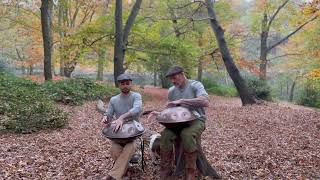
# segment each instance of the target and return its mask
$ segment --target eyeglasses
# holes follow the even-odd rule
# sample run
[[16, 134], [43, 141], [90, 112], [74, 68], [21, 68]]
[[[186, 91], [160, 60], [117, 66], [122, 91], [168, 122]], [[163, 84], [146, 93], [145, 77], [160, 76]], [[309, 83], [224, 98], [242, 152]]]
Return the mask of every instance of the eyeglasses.
[[131, 81], [120, 81], [119, 84], [122, 85], [130, 85], [131, 83]]

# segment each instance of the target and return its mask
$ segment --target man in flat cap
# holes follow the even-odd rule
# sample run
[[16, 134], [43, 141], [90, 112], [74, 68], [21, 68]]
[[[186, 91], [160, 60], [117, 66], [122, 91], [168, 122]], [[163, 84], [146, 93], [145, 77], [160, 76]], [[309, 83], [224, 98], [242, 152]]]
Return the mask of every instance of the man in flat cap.
[[[181, 105], [187, 105], [195, 110], [195, 114], [198, 118], [190, 124], [186, 126], [177, 128], [166, 128], [161, 132], [160, 153], [160, 179], [163, 180], [168, 179], [168, 178], [172, 172], [173, 146], [175, 139], [179, 136], [181, 139], [185, 157], [186, 167], [186, 175], [185, 179], [190, 180], [194, 180], [196, 175], [196, 170], [197, 148], [196, 142], [197, 138], [201, 136], [202, 133], [205, 129], [205, 124], [206, 118], [204, 108], [209, 105], [209, 100], [208, 95], [202, 83], [194, 80], [189, 80], [186, 76], [182, 67], [178, 66], [172, 66], [169, 70], [165, 76], [170, 79], [174, 86], [169, 89], [168, 94], [168, 100], [167, 107], [171, 107]], [[159, 114], [159, 112], [152, 112], [149, 117], [150, 118], [155, 115]]]
[[[117, 79], [121, 93], [111, 98], [109, 103], [107, 112], [104, 115], [102, 122], [105, 124], [110, 123], [114, 123], [115, 125], [114, 132], [118, 131], [122, 126], [125, 121], [135, 120], [139, 122], [139, 117], [142, 111], [142, 99], [140, 93], [131, 91], [132, 87], [132, 80], [129, 74], [121, 74]], [[122, 178], [126, 171], [130, 160], [135, 151], [136, 147], [135, 142], [130, 142], [126, 144], [119, 144], [115, 142], [111, 141], [111, 146], [110, 153], [112, 158], [115, 162], [112, 168], [108, 174], [107, 180], [111, 180], [115, 179], [117, 180]], [[115, 117], [115, 120], [112, 119]]]

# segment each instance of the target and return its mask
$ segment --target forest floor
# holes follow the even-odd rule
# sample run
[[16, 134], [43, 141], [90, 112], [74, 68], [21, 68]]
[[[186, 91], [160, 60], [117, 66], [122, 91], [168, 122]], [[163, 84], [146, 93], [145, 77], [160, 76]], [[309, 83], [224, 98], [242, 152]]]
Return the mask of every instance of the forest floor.
[[[243, 107], [239, 98], [230, 98], [214, 96], [210, 96], [210, 107], [206, 108], [208, 118], [205, 131], [202, 136], [202, 146], [207, 158], [224, 179], [320, 179], [320, 111], [287, 103], [272, 103], [268, 102], [261, 105], [252, 105]], [[8, 133], [0, 135], [0, 179], [104, 179], [113, 164], [108, 151], [110, 147], [109, 141], [101, 135], [102, 126], [100, 122], [102, 115], [96, 111], [96, 102], [92, 101], [80, 106], [60, 106], [71, 114], [71, 118], [67, 127], [59, 130], [47, 130], [32, 134], [14, 134]], [[144, 174], [138, 165], [128, 168], [127, 179], [157, 179], [159, 175], [159, 167], [152, 164], [149, 155], [147, 148], [145, 152], [147, 165]], [[146, 87], [142, 90], [151, 96], [144, 103], [144, 110], [162, 109], [166, 102], [166, 89]], [[156, 123], [147, 123], [146, 117], [142, 117], [142, 121], [146, 127], [159, 132], [163, 128]]]

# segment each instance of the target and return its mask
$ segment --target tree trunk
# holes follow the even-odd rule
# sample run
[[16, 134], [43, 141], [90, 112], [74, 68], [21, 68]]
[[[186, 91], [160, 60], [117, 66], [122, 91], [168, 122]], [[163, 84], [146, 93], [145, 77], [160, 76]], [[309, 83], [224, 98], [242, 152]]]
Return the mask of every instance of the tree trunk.
[[129, 34], [134, 23], [136, 16], [137, 16], [140, 9], [141, 3], [142, 5], [142, 0], [136, 0], [136, 1], [133, 7], [127, 20], [124, 28], [123, 37], [124, 49], [126, 48], [128, 44], [128, 40]]
[[282, 98], [283, 94], [283, 90], [282, 81], [280, 84], [280, 95]]
[[26, 69], [24, 65], [22, 65], [21, 70], [22, 70], [22, 74], [25, 75], [26, 73]]
[[115, 36], [114, 55], [114, 77], [115, 85], [118, 87], [117, 77], [121, 74], [124, 73], [123, 63], [124, 59], [123, 41], [123, 37], [122, 26], [123, 28], [122, 21], [122, 0], [116, 0], [115, 19]]
[[169, 13], [170, 13], [173, 25], [174, 32], [176, 37], [179, 38], [180, 38], [180, 36], [184, 33], [180, 32], [178, 24], [177, 18], [174, 11], [171, 7], [167, 7], [169, 8]]
[[268, 51], [267, 42], [269, 30], [267, 25], [268, 21], [266, 11], [264, 14], [264, 17], [262, 21], [261, 31], [260, 54], [260, 71], [259, 76], [261, 80], [266, 80], [267, 76], [266, 74], [267, 70], [267, 55]]
[[[19, 61], [21, 61], [22, 65], [21, 68], [23, 76], [25, 73], [26, 75], [26, 68], [23, 64], [24, 59], [25, 59], [23, 55], [21, 55], [17, 47], [16, 50], [16, 51]], [[2, 49], [2, 56], [3, 54], [3, 47]]]
[[64, 74], [65, 60], [64, 49], [63, 45], [60, 45], [59, 50], [60, 48], [60, 68], [59, 73], [60, 71], [60, 76], [66, 76]]
[[206, 0], [207, 8], [210, 19], [210, 23], [211, 27], [213, 30], [217, 40], [220, 51], [222, 55], [223, 60], [227, 70], [236, 87], [241, 99], [243, 105], [252, 104], [256, 103], [256, 100], [253, 95], [250, 88], [248, 87], [247, 83], [241, 76], [238, 69], [234, 63], [226, 43], [224, 36], [224, 31], [217, 20], [214, 9], [213, 8], [213, 2], [210, 0]]
[[225, 84], [228, 85], [229, 85], [229, 76], [227, 71], [225, 69], [224, 71], [224, 76]]
[[102, 81], [103, 81], [103, 74], [105, 62], [106, 53], [105, 49], [102, 49], [102, 48], [98, 50], [98, 65], [97, 80]]
[[282, 3], [272, 15], [268, 15], [266, 11], [264, 11], [264, 16], [263, 16], [261, 32], [261, 36], [260, 65], [260, 76], [259, 74], [260, 79], [265, 80], [267, 79], [267, 56], [270, 51], [274, 48], [278, 46], [289, 39], [292, 36], [298, 32], [305, 26], [319, 17], [319, 15], [315, 15], [315, 16], [307, 20], [290, 33], [278, 41], [271, 45], [267, 45], [268, 36], [270, 28], [274, 20], [280, 11], [288, 4], [290, 0], [286, 0], [282, 2]]
[[[156, 61], [159, 62], [166, 62], [162, 64], [163, 63], [156, 64], [154, 65], [158, 65], [158, 77], [160, 81], [161, 84], [160, 84], [162, 88], [169, 88], [171, 84], [170, 80], [167, 78], [165, 76], [168, 70], [173, 64], [170, 63], [170, 58], [171, 57], [163, 56], [164, 57], [159, 57], [161, 58]], [[169, 63], [167, 63], [168, 61]]]
[[74, 70], [77, 64], [77, 62], [75, 61], [72, 61], [65, 63], [64, 69], [64, 73], [65, 77], [66, 77], [70, 78], [72, 73]]
[[124, 30], [122, 30], [122, 0], [116, 0], [115, 21], [116, 30], [115, 31], [115, 35], [114, 56], [114, 75], [115, 85], [118, 86], [117, 77], [121, 74], [125, 72], [124, 65], [124, 61], [125, 51], [128, 44], [128, 40], [129, 34], [134, 22], [137, 15], [140, 9], [141, 4], [143, 0], [136, 0], [136, 1], [131, 11], [127, 21], [125, 25]]
[[165, 76], [165, 74], [164, 73], [160, 73], [160, 78], [159, 76], [161, 83], [161, 87], [164, 88], [169, 88], [170, 87], [170, 83]]
[[198, 61], [198, 75], [197, 80], [201, 82], [202, 82], [203, 67], [203, 63], [201, 59], [201, 57]]
[[29, 65], [29, 75], [33, 75], [33, 65]]
[[288, 98], [289, 95], [289, 77], [287, 77], [286, 86], [286, 94]]
[[43, 37], [44, 53], [44, 72], [45, 80], [52, 80], [51, 60], [52, 56], [52, 41], [51, 22], [51, 12], [52, 0], [42, 0], [41, 8], [41, 17], [42, 33]]
[[[96, 51], [98, 55], [97, 72], [97, 77], [96, 79], [100, 81], [103, 81], [103, 77], [104, 67], [107, 62], [106, 61], [106, 55], [108, 51], [106, 46], [104, 45], [100, 45], [102, 46], [98, 47]], [[103, 12], [103, 16], [108, 16], [108, 9], [110, 1], [111, 0], [105, 0], [104, 3]], [[108, 27], [108, 22], [105, 22], [102, 26], [101, 28], [103, 29], [107, 29]]]
[[267, 52], [261, 48], [261, 50], [264, 52], [261, 52], [260, 57], [260, 67], [259, 78], [262, 80], [266, 80], [267, 78]]
[[64, 35], [63, 29], [64, 13], [64, 7], [63, 3], [59, 2], [59, 6], [58, 9], [59, 7], [58, 22], [58, 28], [60, 40], [60, 44], [59, 48], [60, 52], [60, 76], [64, 76], [64, 69], [65, 55], [63, 43]]
[[157, 85], [157, 71], [155, 66], [154, 64], [153, 73], [153, 86], [156, 87]]
[[64, 73], [65, 77], [69, 77], [70, 78], [72, 73], [76, 67], [78, 60], [80, 56], [80, 54], [81, 53], [77, 52], [74, 58], [75, 59], [72, 59], [67, 62], [65, 62], [64, 71]]
[[295, 86], [296, 82], [296, 80], [294, 80], [291, 87], [290, 92], [289, 101], [292, 102], [293, 101], [294, 93]]

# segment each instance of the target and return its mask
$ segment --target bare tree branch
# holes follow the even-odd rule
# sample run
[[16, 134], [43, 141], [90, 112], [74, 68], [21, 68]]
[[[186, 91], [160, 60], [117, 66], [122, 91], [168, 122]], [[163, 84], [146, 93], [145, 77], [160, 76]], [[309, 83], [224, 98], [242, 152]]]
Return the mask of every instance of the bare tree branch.
[[204, 2], [200, 0], [195, 0], [191, 2], [183, 5], [182, 6], [172, 7], [170, 8], [175, 9], [182, 9], [191, 5], [195, 3], [203, 4]]
[[[38, 18], [40, 18], [40, 15], [36, 12], [34, 12], [30, 9], [25, 8], [20, 6], [19, 9], [19, 10], [23, 10], [25, 12], [34, 16]], [[10, 4], [6, 4], [0, 3], [0, 6], [13, 8], [17, 8], [16, 7]]]
[[104, 35], [96, 39], [89, 43], [89, 42], [84, 39], [83, 42], [86, 46], [90, 46], [90, 47], [101, 40], [109, 36], [111, 39], [112, 35], [115, 35], [113, 34], [107, 34], [105, 35]]
[[[185, 17], [179, 16], [181, 17], [175, 17], [175, 20], [186, 20], [195, 21], [199, 21], [210, 20], [210, 17], [196, 18], [188, 16], [190, 17]], [[153, 21], [170, 21], [173, 19], [171, 18], [154, 18], [150, 16], [146, 16], [143, 18], [147, 19], [151, 19]]]
[[171, 32], [170, 32], [162, 37], [165, 38], [171, 35], [171, 34], [176, 32], [176, 31], [181, 29], [185, 27], [191, 23], [193, 22], [191, 21], [189, 21], [187, 22], [179, 27], [178, 27]]
[[279, 45], [285, 41], [300, 30], [306, 25], [311, 22], [318, 18], [318, 15], [315, 16], [309, 20], [302, 24], [298, 27], [292, 32], [276, 43], [269, 47], [267, 51], [269, 51]]
[[19, 21], [15, 19], [8, 17], [1, 17], [7, 19], [13, 22], [23, 26], [27, 28], [35, 30], [41, 32], [41, 30], [32, 26], [33, 25], [28, 25], [27, 23]]
[[23, 61], [24, 57], [21, 55], [17, 47], [16, 48], [16, 52], [18, 57], [20, 61]]
[[213, 49], [209, 49], [211, 50], [203, 53], [203, 54], [198, 57], [199, 58], [201, 58], [205, 56], [210, 55], [212, 56], [218, 52], [219, 52], [219, 48], [215, 48]]
[[80, 9], [80, 4], [77, 0], [76, 2], [76, 8], [74, 14], [72, 16], [70, 25], [72, 26], [70, 27], [75, 27], [75, 22]]
[[141, 52], [144, 52], [152, 54], [164, 55], [169, 56], [170, 54], [171, 53], [167, 53], [159, 51], [145, 50], [147, 49], [138, 48], [130, 46], [128, 46], [127, 49], [130, 50]]
[[134, 23], [134, 21], [136, 17], [138, 14], [142, 1], [143, 0], [136, 0], [136, 1], [132, 9], [127, 21], [126, 22], [123, 33], [123, 42], [125, 47], [128, 43], [128, 41], [129, 33]]
[[84, 15], [82, 19], [79, 24], [79, 26], [83, 24], [87, 21], [88, 17], [89, 19], [92, 11], [94, 14], [95, 10], [95, 4], [92, 4], [92, 5], [85, 9]]
[[290, 54], [285, 54], [273, 57], [268, 59], [268, 61], [269, 61], [283, 57], [290, 56], [300, 56], [304, 54], [294, 53], [288, 53]]
[[269, 29], [273, 21], [282, 8], [289, 2], [289, 0], [285, 0], [283, 3], [283, 4], [280, 5], [275, 12], [271, 17], [268, 23], [268, 27], [267, 28]]

